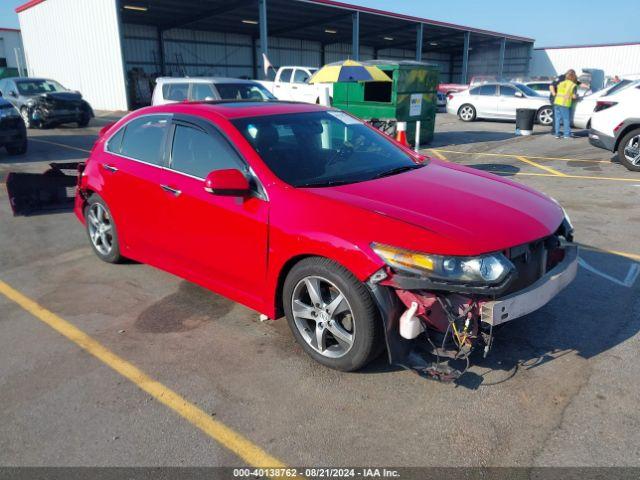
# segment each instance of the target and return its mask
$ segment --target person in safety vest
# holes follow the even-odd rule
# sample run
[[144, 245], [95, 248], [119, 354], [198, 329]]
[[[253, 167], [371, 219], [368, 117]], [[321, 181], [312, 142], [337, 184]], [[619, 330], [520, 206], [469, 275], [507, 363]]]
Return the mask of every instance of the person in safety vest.
[[563, 128], [564, 138], [571, 138], [571, 109], [573, 101], [577, 99], [576, 89], [577, 87], [577, 77], [574, 71], [570, 69], [565, 76], [565, 80], [558, 83], [555, 89], [555, 96], [553, 105], [554, 107], [554, 131], [556, 138], [561, 138], [560, 133], [560, 126], [562, 122]]

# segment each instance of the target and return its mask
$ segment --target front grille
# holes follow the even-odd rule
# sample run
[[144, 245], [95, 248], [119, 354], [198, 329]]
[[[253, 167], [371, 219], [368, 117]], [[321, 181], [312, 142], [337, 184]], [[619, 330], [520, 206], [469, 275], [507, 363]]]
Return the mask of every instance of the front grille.
[[48, 98], [44, 98], [42, 101], [42, 106], [50, 110], [74, 110], [80, 107], [81, 103], [79, 100], [67, 100]]
[[542, 239], [523, 245], [509, 249], [507, 256], [516, 268], [517, 276], [507, 290], [506, 294], [522, 290], [533, 284], [545, 274], [547, 270], [548, 249], [554, 237], [551, 237]]

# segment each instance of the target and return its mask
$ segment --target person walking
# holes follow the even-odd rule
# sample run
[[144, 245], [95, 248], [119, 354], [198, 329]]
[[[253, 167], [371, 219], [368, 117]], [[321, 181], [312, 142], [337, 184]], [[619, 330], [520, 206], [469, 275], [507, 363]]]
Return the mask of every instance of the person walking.
[[564, 138], [571, 138], [571, 110], [573, 101], [577, 99], [576, 91], [577, 85], [577, 76], [573, 70], [569, 70], [566, 74], [564, 80], [558, 83], [553, 92], [555, 95], [553, 106], [554, 106], [554, 132], [556, 138], [561, 138], [560, 133], [560, 127], [562, 122]]

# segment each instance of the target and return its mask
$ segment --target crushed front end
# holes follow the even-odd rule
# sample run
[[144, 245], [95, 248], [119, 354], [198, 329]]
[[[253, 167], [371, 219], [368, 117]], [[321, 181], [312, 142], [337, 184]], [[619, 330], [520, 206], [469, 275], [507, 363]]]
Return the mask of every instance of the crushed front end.
[[[445, 257], [405, 251], [382, 245], [372, 245], [374, 250], [388, 265], [370, 278], [369, 286], [381, 310], [385, 327], [390, 362], [415, 371], [426, 377], [446, 381], [456, 380], [467, 370], [471, 353], [480, 348], [486, 357], [491, 347], [495, 326], [523, 316], [542, 307], [573, 281], [577, 273], [578, 259], [577, 247], [573, 243], [573, 228], [567, 218], [554, 234], [523, 245], [519, 245], [502, 251], [476, 257]], [[458, 369], [450, 367], [448, 360], [461, 360], [464, 368]]]
[[51, 92], [32, 97], [26, 104], [31, 120], [34, 125], [45, 127], [66, 123], [85, 123], [95, 115], [91, 107], [82, 97], [79, 93], [71, 92]]

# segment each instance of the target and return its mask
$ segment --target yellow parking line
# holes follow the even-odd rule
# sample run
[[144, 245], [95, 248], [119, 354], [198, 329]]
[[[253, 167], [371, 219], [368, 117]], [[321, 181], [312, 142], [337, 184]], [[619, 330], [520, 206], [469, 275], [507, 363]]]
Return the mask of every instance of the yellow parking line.
[[562, 176], [551, 174], [539, 173], [521, 172], [513, 173], [515, 172], [496, 170], [482, 170], [490, 173], [499, 174], [503, 174], [509, 176], [529, 176], [550, 177], [566, 179], [578, 179], [597, 180], [616, 181], [627, 182], [640, 183], [640, 179], [633, 179], [613, 177], [582, 176], [578, 175], [563, 174]]
[[549, 167], [544, 166], [525, 157], [521, 156], [517, 156], [516, 158], [521, 161], [533, 166], [550, 173], [559, 176], [565, 176], [567, 175], [563, 173]]
[[50, 140], [45, 140], [33, 138], [29, 137], [29, 141], [34, 141], [36, 142], [49, 144], [61, 147], [79, 151], [87, 153], [90, 153], [90, 150], [88, 150], [61, 143], [49, 141]]
[[640, 261], [640, 255], [631, 253], [613, 250], [610, 250], [598, 247], [582, 244], [578, 243], [579, 247], [586, 250], [604, 253], [607, 253], [619, 256], [625, 257], [632, 260]]
[[[434, 151], [464, 155], [485, 156], [500, 157], [517, 158], [521, 155], [513, 154], [494, 153], [484, 152], [471, 152], [442, 149], [431, 149]], [[548, 157], [527, 155], [527, 159], [543, 160], [556, 161], [575, 162], [598, 163], [612, 164], [610, 161], [589, 159], [578, 159], [555, 157]]]
[[438, 150], [434, 149], [430, 149], [427, 151], [429, 151], [437, 158], [444, 161], [448, 161], [448, 159]]
[[180, 395], [157, 381], [153, 379], [132, 364], [118, 356], [85, 333], [70, 323], [41, 306], [4, 282], [0, 280], [0, 293], [17, 304], [25, 310], [56, 331], [61, 334], [146, 392], [154, 398], [181, 416], [230, 451], [252, 466], [259, 467], [285, 468], [284, 463], [272, 456], [231, 428], [216, 420]]

